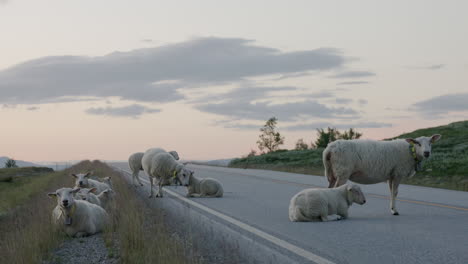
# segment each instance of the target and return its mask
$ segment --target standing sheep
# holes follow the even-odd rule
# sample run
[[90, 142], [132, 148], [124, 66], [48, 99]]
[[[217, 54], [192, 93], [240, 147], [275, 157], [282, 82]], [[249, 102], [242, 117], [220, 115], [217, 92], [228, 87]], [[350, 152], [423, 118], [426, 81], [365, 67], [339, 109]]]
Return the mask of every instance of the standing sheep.
[[325, 169], [325, 174], [329, 182], [329, 188], [341, 186], [346, 183], [348, 179], [354, 182], [364, 184], [373, 184], [381, 182], [388, 181], [391, 195], [390, 209], [393, 215], [398, 215], [395, 205], [395, 200], [398, 193], [398, 187], [400, 182], [403, 177], [411, 177], [421, 168], [421, 164], [423, 160], [430, 157], [431, 153], [431, 144], [439, 140], [442, 136], [437, 134], [430, 137], [419, 137], [415, 139], [410, 138], [406, 139], [399, 139], [391, 141], [359, 140], [338, 140], [329, 144], [323, 153], [323, 161]]
[[175, 160], [173, 156], [166, 152], [160, 152], [158, 148], [150, 149], [146, 151], [142, 159], [142, 165], [144, 170], [149, 177], [151, 187], [150, 188], [150, 196], [148, 197], [153, 197], [153, 180], [155, 177], [158, 181], [159, 188], [156, 197], [163, 197], [162, 186], [164, 181], [173, 178], [178, 178], [182, 184], [182, 185], [187, 186], [189, 181], [189, 176], [194, 173], [187, 169], [186, 169], [184, 165]]
[[108, 216], [104, 209], [94, 204], [84, 201], [74, 199], [73, 195], [79, 191], [79, 188], [72, 189], [70, 188], [62, 188], [53, 193], [49, 193], [48, 196], [57, 198], [57, 205], [54, 209], [52, 214], [54, 222], [62, 228], [67, 235], [74, 237], [81, 237], [95, 234], [102, 231], [108, 219]]
[[[144, 153], [142, 152], [138, 152], [131, 155], [130, 156], [128, 160], [129, 166], [132, 172], [132, 184], [135, 184], [135, 179], [136, 179], [139, 185], [143, 186], [139, 178], [139, 171], [143, 170], [142, 163], [142, 159], [144, 155]], [[179, 156], [177, 152], [175, 151], [174, 151], [167, 152], [172, 155], [176, 160], [179, 160]], [[160, 148], [154, 148], [155, 152], [166, 152], [164, 149]]]
[[75, 179], [75, 187], [84, 188], [91, 188], [95, 187], [97, 189], [96, 192], [99, 193], [107, 189], [112, 188], [107, 184], [96, 180], [90, 179], [89, 180], [89, 176], [93, 173], [92, 172], [88, 172], [84, 174], [80, 173], [81, 174], [71, 174]]
[[289, 217], [290, 221], [297, 222], [320, 220], [324, 222], [328, 220], [328, 215], [338, 215], [337, 220], [348, 217], [348, 208], [354, 203], [363, 204], [367, 201], [359, 186], [352, 184], [347, 184], [337, 188], [329, 189], [316, 189], [312, 188], [303, 190], [292, 197], [289, 207]]
[[220, 182], [215, 179], [211, 178], [209, 178], [199, 179], [194, 176], [191, 173], [189, 180], [189, 185], [187, 186], [188, 194], [187, 192], [187, 197], [222, 197], [223, 195], [223, 188]]

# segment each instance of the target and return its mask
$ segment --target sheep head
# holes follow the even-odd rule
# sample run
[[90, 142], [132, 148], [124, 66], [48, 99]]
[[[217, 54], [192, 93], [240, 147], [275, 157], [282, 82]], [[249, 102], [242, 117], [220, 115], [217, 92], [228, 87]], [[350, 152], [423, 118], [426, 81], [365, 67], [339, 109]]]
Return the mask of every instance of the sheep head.
[[415, 153], [417, 157], [418, 160], [421, 160], [425, 158], [429, 158], [431, 154], [431, 148], [432, 144], [439, 140], [440, 140], [441, 136], [440, 134], [436, 134], [429, 137], [424, 137], [426, 136], [419, 137], [415, 139], [411, 138], [405, 139], [410, 144], [414, 145]]
[[358, 204], [362, 205], [366, 203], [366, 199], [361, 189], [358, 185], [350, 184], [348, 184], [347, 187], [348, 196], [349, 202], [357, 203]]
[[86, 173], [82, 173], [76, 174], [72, 173], [71, 176], [75, 178], [75, 186], [78, 187], [83, 188], [88, 187], [88, 180], [90, 175], [92, 175], [92, 172], [88, 172]]

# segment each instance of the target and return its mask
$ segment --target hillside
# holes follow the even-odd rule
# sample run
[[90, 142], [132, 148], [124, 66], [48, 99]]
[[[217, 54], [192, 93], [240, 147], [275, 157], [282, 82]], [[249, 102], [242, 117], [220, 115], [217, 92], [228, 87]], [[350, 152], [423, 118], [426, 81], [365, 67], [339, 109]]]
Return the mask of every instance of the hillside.
[[[421, 129], [394, 137], [397, 138], [418, 137], [423, 135], [442, 134], [441, 140], [433, 145], [433, 154], [430, 159], [423, 164], [423, 171], [417, 173], [413, 178], [404, 180], [404, 183], [409, 184], [452, 189], [468, 191], [468, 121], [461, 121], [442, 126]], [[283, 150], [256, 156], [240, 158], [232, 160], [229, 166], [239, 168], [247, 168], [266, 169], [317, 175], [323, 175], [322, 153], [323, 149], [299, 150]]]
[[[40, 167], [42, 166], [34, 163], [15, 159], [16, 163], [18, 167]], [[3, 168], [5, 163], [8, 159], [10, 159], [9, 157], [3, 156], [4, 157], [0, 157], [0, 168]]]

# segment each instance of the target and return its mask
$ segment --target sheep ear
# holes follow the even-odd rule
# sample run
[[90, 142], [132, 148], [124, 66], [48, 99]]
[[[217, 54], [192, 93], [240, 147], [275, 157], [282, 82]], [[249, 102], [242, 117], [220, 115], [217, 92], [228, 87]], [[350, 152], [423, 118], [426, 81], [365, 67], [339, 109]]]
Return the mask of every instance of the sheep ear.
[[55, 193], [48, 193], [47, 195], [51, 198], [54, 198], [58, 195]]
[[78, 177], [76, 174], [72, 173], [69, 175], [75, 178], [79, 178]]
[[346, 188], [348, 190], [346, 191], [351, 191], [353, 186], [350, 184], [348, 184]]
[[411, 144], [418, 144], [418, 143], [415, 139], [411, 138], [404, 139], [407, 140], [405, 141]]
[[97, 189], [98, 188], [94, 187], [92, 188], [87, 192], [92, 193], [96, 193]]
[[87, 178], [94, 173], [93, 172], [93, 171], [90, 171], [88, 172], [83, 176]]
[[72, 193], [76, 193], [80, 191], [80, 188], [76, 187], [78, 188], [74, 188], [71, 192]]
[[440, 134], [435, 134], [433, 135], [432, 135], [431, 139], [431, 143], [433, 143], [439, 140], [440, 140], [441, 136]]

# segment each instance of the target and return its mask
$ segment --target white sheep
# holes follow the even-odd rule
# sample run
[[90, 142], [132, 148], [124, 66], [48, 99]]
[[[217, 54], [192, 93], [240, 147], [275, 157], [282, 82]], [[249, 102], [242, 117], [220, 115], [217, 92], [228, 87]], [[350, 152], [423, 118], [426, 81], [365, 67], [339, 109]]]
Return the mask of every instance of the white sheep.
[[359, 186], [352, 184], [347, 184], [336, 188], [331, 189], [323, 188], [312, 188], [303, 190], [292, 197], [289, 207], [289, 219], [294, 222], [314, 221], [315, 220], [328, 221], [328, 215], [338, 215], [337, 220], [349, 217], [348, 216], [348, 208], [354, 203], [363, 204], [367, 201]]
[[92, 172], [88, 172], [86, 173], [75, 174], [71, 174], [75, 179], [75, 187], [84, 188], [91, 188], [95, 187], [97, 189], [96, 192], [99, 193], [112, 187], [107, 184], [96, 180], [90, 179], [89, 180], [89, 176], [93, 173]]
[[215, 179], [211, 178], [207, 178], [199, 179], [191, 174], [189, 180], [189, 184], [187, 187], [188, 192], [186, 197], [223, 197], [223, 188], [220, 182]]
[[52, 193], [48, 193], [49, 197], [56, 197], [57, 201], [57, 205], [54, 209], [52, 213], [54, 223], [60, 226], [67, 235], [74, 237], [81, 237], [95, 234], [103, 230], [108, 220], [108, 216], [105, 210], [99, 206], [85, 201], [73, 199], [73, 195], [78, 192], [81, 188], [70, 189], [72, 188], [61, 188]]
[[101, 202], [98, 196], [95, 194], [97, 189], [94, 187], [92, 188], [80, 188], [79, 192], [75, 193], [74, 198], [77, 200], [83, 200], [102, 207], [101, 204]]
[[111, 189], [107, 189], [105, 190], [97, 195], [96, 195], [100, 202], [102, 208], [103, 208], [107, 211], [113, 211], [116, 209], [115, 198], [115, 194], [113, 190]]
[[442, 136], [437, 134], [430, 137], [419, 137], [415, 139], [410, 138], [406, 139], [400, 139], [389, 141], [361, 140], [338, 140], [329, 144], [323, 152], [323, 161], [325, 169], [325, 174], [329, 182], [329, 188], [341, 186], [346, 183], [348, 179], [354, 182], [364, 184], [373, 184], [381, 182], [388, 181], [390, 189], [391, 197], [390, 207], [393, 215], [398, 215], [395, 205], [395, 200], [398, 193], [398, 187], [400, 182], [403, 177], [411, 177], [420, 169], [422, 160], [430, 157], [431, 153], [431, 144], [439, 140]]
[[175, 160], [173, 156], [166, 152], [160, 152], [158, 148], [154, 148], [146, 151], [142, 159], [142, 165], [144, 170], [149, 177], [150, 183], [150, 196], [148, 197], [153, 197], [153, 179], [157, 179], [159, 187], [156, 197], [163, 197], [162, 187], [165, 180], [172, 178], [178, 178], [182, 184], [182, 185], [187, 186], [189, 181], [189, 177], [193, 172], [185, 168], [185, 166], [179, 162]]
[[[132, 184], [135, 184], [135, 179], [136, 179], [139, 185], [143, 186], [139, 178], [139, 171], [143, 170], [142, 164], [142, 160], [144, 153], [142, 152], [138, 152], [131, 155], [130, 156], [128, 160], [129, 166], [132, 172]], [[172, 155], [176, 160], [179, 160], [179, 156], [177, 152], [175, 151], [174, 151], [167, 152]], [[154, 148], [155, 152], [166, 152], [164, 149], [160, 148]]]

